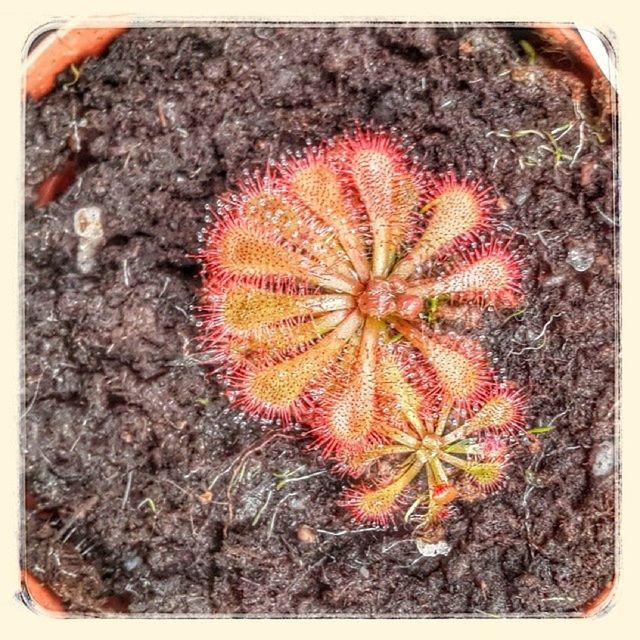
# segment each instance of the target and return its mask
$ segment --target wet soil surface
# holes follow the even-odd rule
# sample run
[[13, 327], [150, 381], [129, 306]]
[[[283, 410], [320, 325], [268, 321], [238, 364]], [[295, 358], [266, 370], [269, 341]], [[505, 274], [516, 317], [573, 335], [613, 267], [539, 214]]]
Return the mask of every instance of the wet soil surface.
[[[86, 61], [75, 84], [71, 73], [61, 76], [53, 94], [26, 107], [25, 304], [25, 397], [24, 442], [26, 495], [24, 561], [33, 574], [47, 582], [75, 613], [413, 616], [566, 614], [578, 612], [604, 589], [615, 575], [617, 294], [611, 126], [571, 74], [533, 65], [507, 30], [343, 27], [292, 27], [133, 29], [115, 41], [102, 59]], [[527, 304], [519, 315], [485, 311], [477, 328], [501, 369], [527, 390], [530, 426], [555, 425], [534, 444], [523, 439], [503, 489], [484, 500], [460, 505], [446, 527], [448, 555], [422, 556], [408, 528], [373, 530], [354, 524], [336, 503], [342, 484], [299, 439], [240, 417], [202, 367], [191, 310], [199, 283], [195, 254], [207, 204], [250, 170], [288, 150], [342, 131], [356, 120], [394, 127], [415, 142], [415, 151], [429, 168], [482, 176], [500, 194], [501, 222], [525, 259]], [[87, 254], [74, 228], [74, 213], [82, 207], [99, 207], [104, 237]], [[39, 184], [66, 164], [73, 165], [73, 181], [57, 201], [36, 208]]]

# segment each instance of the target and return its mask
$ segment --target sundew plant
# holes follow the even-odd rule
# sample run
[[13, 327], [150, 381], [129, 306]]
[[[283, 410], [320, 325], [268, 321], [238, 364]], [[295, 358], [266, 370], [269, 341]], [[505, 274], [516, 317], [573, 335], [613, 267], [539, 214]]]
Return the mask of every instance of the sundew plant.
[[384, 130], [359, 129], [289, 155], [222, 197], [205, 231], [200, 257], [204, 273], [201, 295], [202, 343], [231, 401], [247, 414], [271, 420], [282, 428], [294, 423], [306, 426], [306, 436], [347, 484], [340, 501], [358, 521], [387, 526], [401, 515], [423, 529], [445, 518], [454, 499], [481, 495], [500, 486], [508, 460], [513, 433], [524, 425], [524, 396], [515, 385], [496, 374], [479, 339], [449, 331], [447, 320], [453, 310], [518, 307], [522, 297], [520, 263], [506, 239], [495, 233], [495, 196], [479, 179], [432, 173], [408, 156], [406, 145]]

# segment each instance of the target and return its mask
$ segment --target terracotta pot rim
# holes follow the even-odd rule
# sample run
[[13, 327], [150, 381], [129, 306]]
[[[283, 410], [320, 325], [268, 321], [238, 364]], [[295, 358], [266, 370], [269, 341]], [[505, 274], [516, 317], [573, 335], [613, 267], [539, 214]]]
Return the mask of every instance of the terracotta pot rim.
[[57, 75], [73, 64], [81, 62], [88, 57], [100, 55], [114, 39], [128, 28], [121, 21], [117, 26], [105, 27], [94, 27], [78, 23], [66, 25], [48, 34], [33, 49], [27, 56], [26, 67], [25, 92], [32, 99], [37, 100], [49, 93], [54, 88]]
[[45, 583], [36, 577], [27, 569], [22, 569], [21, 573], [23, 601], [36, 613], [42, 613], [54, 617], [63, 617], [66, 611], [59, 596]]
[[[78, 63], [88, 57], [102, 53], [112, 41], [129, 28], [129, 22], [124, 19], [114, 20], [112, 26], [93, 26], [78, 21], [69, 23], [49, 34], [28, 53], [26, 67], [26, 94], [36, 101], [47, 94], [54, 88], [57, 75], [72, 64]], [[535, 24], [530, 27], [557, 45], [566, 46], [577, 59], [594, 73], [611, 82], [610, 76], [598, 61], [599, 57], [591, 49], [583, 36], [583, 32], [593, 33], [599, 40], [608, 56], [611, 46], [603, 32], [580, 28], [576, 25], [568, 26], [553, 26], [546, 24]]]
[[613, 86], [612, 68], [611, 59], [614, 54], [612, 44], [604, 32], [594, 28], [583, 27], [576, 25], [569, 27], [542, 25], [534, 25], [534, 29], [547, 41], [561, 47], [571, 53], [574, 58], [592, 72], [595, 78], [603, 79]]

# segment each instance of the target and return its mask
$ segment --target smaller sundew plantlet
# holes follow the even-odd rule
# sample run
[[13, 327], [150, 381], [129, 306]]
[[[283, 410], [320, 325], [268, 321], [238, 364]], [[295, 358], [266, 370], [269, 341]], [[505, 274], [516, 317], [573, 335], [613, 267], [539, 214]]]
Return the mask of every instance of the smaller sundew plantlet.
[[[499, 481], [505, 456], [484, 454], [491, 449], [475, 436], [462, 452], [454, 449], [470, 438], [473, 426], [451, 428], [453, 419], [476, 412], [465, 424], [473, 425], [497, 397], [509, 398], [515, 414], [521, 409], [510, 394], [496, 395], [495, 376], [478, 341], [442, 332], [437, 311], [467, 305], [513, 309], [520, 303], [520, 263], [505, 241], [492, 233], [494, 196], [477, 180], [460, 179], [451, 172], [434, 176], [407, 157], [405, 148], [386, 132], [359, 129], [272, 164], [264, 175], [250, 180], [218, 202], [216, 214], [206, 229], [200, 257], [204, 269], [201, 297], [202, 344], [227, 388], [228, 397], [245, 412], [286, 425], [295, 421], [310, 426], [310, 437], [321, 452], [352, 472], [355, 459], [372, 461], [387, 454], [407, 454], [394, 478], [374, 489], [356, 489], [345, 500], [359, 519], [385, 524], [416, 475], [424, 475], [429, 487], [419, 500], [442, 513], [455, 494], [445, 468], [452, 467], [471, 476], [486, 489]], [[483, 424], [482, 431], [504, 431], [501, 424]]]
[[417, 521], [419, 528], [425, 529], [447, 517], [451, 511], [450, 504], [457, 499], [468, 497], [468, 483], [475, 485], [476, 497], [499, 488], [504, 478], [508, 461], [511, 436], [524, 426], [524, 397], [513, 385], [502, 382], [491, 386], [485, 400], [470, 411], [458, 410], [439, 397], [431, 398], [427, 410], [415, 411], [406, 403], [407, 389], [396, 389], [396, 398], [383, 409], [387, 415], [380, 422], [380, 436], [376, 444], [357, 452], [343, 452], [338, 466], [342, 472], [365, 480], [345, 491], [341, 502], [359, 522], [385, 526], [396, 520], [398, 515], [404, 512], [404, 519]]

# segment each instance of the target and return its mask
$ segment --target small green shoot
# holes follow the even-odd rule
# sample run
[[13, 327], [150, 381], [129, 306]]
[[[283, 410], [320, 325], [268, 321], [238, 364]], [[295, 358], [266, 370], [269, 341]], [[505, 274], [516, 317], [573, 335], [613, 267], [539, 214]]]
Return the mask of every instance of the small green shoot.
[[554, 168], [557, 168], [563, 161], [573, 161], [573, 156], [568, 153], [560, 146], [559, 141], [574, 128], [576, 122], [569, 122], [549, 130], [526, 129], [510, 131], [509, 130], [491, 131], [486, 136], [492, 135], [510, 140], [514, 140], [530, 136], [534, 136], [539, 138], [548, 144], [540, 144], [536, 149], [536, 154], [520, 156], [518, 160], [521, 169], [528, 167], [541, 166], [543, 158], [545, 153], [551, 155], [554, 160]]
[[537, 56], [536, 52], [534, 48], [529, 41], [524, 39], [520, 39], [519, 43], [521, 47], [527, 56], [528, 60], [528, 64], [531, 65], [535, 64]]
[[440, 198], [435, 198], [425, 204], [420, 210], [419, 214], [423, 214], [427, 212], [439, 203]]
[[244, 459], [241, 464], [237, 467], [232, 476], [228, 488], [229, 492], [234, 491], [236, 487], [240, 484], [244, 478], [247, 466], [248, 460]]
[[447, 447], [445, 450], [448, 453], [455, 453], [468, 455], [471, 454], [477, 454], [480, 448], [475, 440], [467, 438], [455, 442]]
[[76, 65], [72, 63], [69, 68], [73, 75], [73, 80], [63, 85], [63, 90], [68, 90], [69, 88], [77, 83], [80, 77], [81, 73], [80, 69]]
[[160, 512], [156, 505], [153, 499], [149, 497], [147, 497], [142, 500], [138, 506], [138, 508], [140, 508], [145, 505], [147, 505], [154, 515], [156, 515]]
[[605, 135], [601, 132], [594, 129], [592, 132], [594, 136], [599, 144], [603, 144], [605, 143], [607, 139]]
[[449, 296], [445, 294], [428, 298], [425, 303], [425, 313], [426, 319], [429, 324], [435, 323], [437, 318], [437, 314], [440, 304], [448, 300]]
[[261, 507], [256, 514], [252, 522], [252, 526], [256, 526], [262, 516], [268, 505], [271, 499], [273, 493], [274, 492], [270, 490], [265, 501]]
[[541, 426], [534, 427], [528, 430], [527, 429], [527, 433], [532, 434], [541, 434], [550, 432], [556, 429], [556, 425], [539, 425]]
[[544, 132], [538, 130], [532, 129], [524, 129], [522, 130], [517, 130], [510, 133], [509, 137], [512, 139], [517, 139], [523, 137], [529, 136], [531, 135], [539, 137], [544, 140], [546, 139]]
[[525, 311], [525, 308], [521, 308], [506, 317], [503, 324], [504, 324], [510, 320], [510, 319], [519, 317], [523, 315]]

